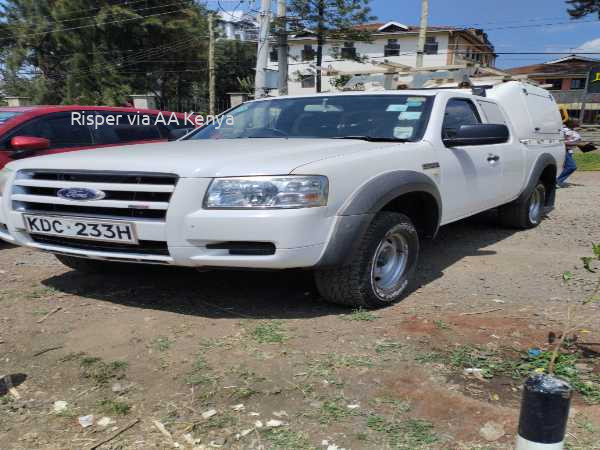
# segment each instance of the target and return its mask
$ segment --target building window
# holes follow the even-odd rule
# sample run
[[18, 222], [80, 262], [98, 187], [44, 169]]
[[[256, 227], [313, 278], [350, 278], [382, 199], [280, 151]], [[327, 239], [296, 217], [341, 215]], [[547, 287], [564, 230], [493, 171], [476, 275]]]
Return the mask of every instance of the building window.
[[313, 48], [312, 45], [304, 45], [304, 47], [301, 53], [302, 60], [305, 61], [310, 61], [314, 60], [316, 53]]
[[315, 86], [315, 75], [302, 75], [301, 78], [301, 87], [304, 88], [314, 88]]
[[426, 40], [424, 51], [425, 54], [432, 55], [438, 54], [438, 45], [439, 45], [435, 38], [436, 37], [427, 37]]
[[575, 79], [571, 79], [570, 88], [570, 89], [575, 90], [583, 89], [585, 88], [586, 80], [585, 78], [573, 78]]
[[278, 62], [278, 48], [275, 47], [269, 52], [270, 62]]
[[341, 52], [341, 57], [344, 59], [356, 59], [356, 49], [353, 42], [344, 42], [344, 47], [342, 47]]
[[552, 86], [547, 89], [551, 90], [561, 90], [562, 86], [562, 79], [546, 79], [544, 84], [548, 84]]
[[400, 46], [398, 43], [397, 39], [388, 39], [387, 43], [388, 44], [384, 46], [384, 55], [385, 57], [392, 56], [399, 56], [400, 54]]

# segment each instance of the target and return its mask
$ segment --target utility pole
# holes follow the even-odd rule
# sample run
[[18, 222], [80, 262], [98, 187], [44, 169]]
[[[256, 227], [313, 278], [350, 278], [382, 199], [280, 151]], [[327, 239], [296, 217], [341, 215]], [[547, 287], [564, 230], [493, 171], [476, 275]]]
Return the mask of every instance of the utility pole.
[[288, 53], [287, 30], [286, 5], [286, 0], [278, 0], [277, 9], [277, 16], [280, 21], [280, 24], [278, 40], [278, 69], [279, 73], [278, 82], [278, 89], [279, 95], [288, 95]]
[[208, 72], [209, 80], [209, 115], [215, 116], [215, 76], [214, 53], [215, 42], [214, 35], [213, 22], [214, 18], [212, 13], [209, 13], [208, 19], [209, 37], [209, 49], [208, 62], [209, 68]]
[[257, 52], [257, 58], [255, 82], [255, 98], [265, 97], [267, 93], [266, 86], [266, 70], [268, 62], [268, 51], [269, 47], [268, 43], [271, 11], [271, 0], [261, 0], [261, 10], [259, 16], [259, 38]]
[[428, 25], [429, 5], [429, 0], [421, 0], [422, 4], [421, 13], [420, 26], [418, 40], [417, 49], [416, 68], [420, 68], [423, 67], [423, 57], [425, 49], [427, 29]]

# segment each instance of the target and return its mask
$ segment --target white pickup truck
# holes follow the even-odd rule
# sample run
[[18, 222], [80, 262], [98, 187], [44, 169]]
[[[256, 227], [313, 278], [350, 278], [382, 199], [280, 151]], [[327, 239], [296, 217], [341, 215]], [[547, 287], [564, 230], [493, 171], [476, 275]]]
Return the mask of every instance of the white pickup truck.
[[498, 206], [502, 224], [522, 228], [535, 227], [554, 204], [556, 175], [563, 165], [565, 148], [561, 133], [561, 116], [550, 93], [530, 84], [511, 81], [487, 89], [485, 96], [472, 94], [470, 90], [452, 89], [363, 92], [268, 98], [246, 103], [228, 112], [234, 121], [204, 126], [179, 142], [69, 153], [13, 162], [0, 174], [0, 237], [8, 242], [54, 253], [62, 263], [77, 270], [99, 272], [138, 263], [210, 268], [313, 269], [320, 292], [327, 301], [353, 306], [376, 307], [397, 301], [407, 294], [417, 268], [420, 239], [435, 237], [438, 227]]

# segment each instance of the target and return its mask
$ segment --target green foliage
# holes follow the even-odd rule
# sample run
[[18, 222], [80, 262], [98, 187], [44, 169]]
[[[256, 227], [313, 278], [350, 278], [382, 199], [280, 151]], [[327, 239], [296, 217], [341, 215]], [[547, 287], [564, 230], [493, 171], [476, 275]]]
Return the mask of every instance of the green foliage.
[[284, 333], [283, 328], [281, 322], [277, 321], [270, 321], [268, 322], [264, 322], [256, 326], [250, 333], [251, 337], [259, 343], [281, 343], [285, 341], [288, 337]]
[[99, 385], [105, 384], [112, 379], [119, 379], [124, 378], [126, 370], [128, 366], [127, 362], [121, 361], [104, 362], [101, 358], [85, 356], [81, 358], [80, 363], [83, 378], [89, 378]]
[[369, 311], [359, 308], [360, 309], [353, 310], [351, 314], [341, 316], [342, 320], [357, 321], [374, 321], [380, 317]]
[[583, 153], [575, 152], [574, 157], [578, 170], [583, 171], [600, 171], [600, 152], [596, 151], [587, 153]]
[[338, 89], [342, 89], [348, 82], [353, 77], [350, 75], [341, 75], [338, 77], [334, 78], [330, 80], [330, 84], [336, 88]]
[[[208, 10], [198, 2], [191, 0], [150, 0], [131, 2], [112, 0], [7, 0], [0, 4], [0, 77], [4, 79], [4, 90], [7, 94], [31, 97], [36, 104], [91, 104], [122, 105], [131, 94], [155, 93], [162, 108], [189, 110], [190, 102], [202, 102], [208, 95], [207, 59], [208, 55]], [[255, 56], [251, 44], [218, 40], [215, 53], [217, 99], [223, 99], [226, 92], [239, 90], [236, 78], [251, 75]]]
[[[370, 13], [369, 0], [290, 0], [287, 5], [291, 15], [295, 17], [292, 23], [293, 30], [297, 33], [308, 33], [314, 35], [317, 41], [316, 66], [320, 68], [323, 58], [323, 45], [330, 40], [343, 41], [370, 41], [370, 32], [356, 26], [364, 24], [375, 19]], [[317, 68], [316, 91], [321, 92], [322, 81], [321, 76], [321, 70]]]
[[337, 423], [343, 420], [356, 414], [356, 412], [351, 409], [347, 408], [341, 397], [337, 399], [324, 401], [322, 405], [319, 412], [318, 419], [321, 424], [326, 424]]
[[589, 14], [598, 13], [598, 17], [600, 18], [600, 0], [567, 0], [566, 3], [570, 5], [567, 11], [574, 18], [581, 18]]
[[[487, 350], [469, 346], [460, 346], [447, 353], [434, 353], [435, 357], [426, 357], [427, 362], [441, 362], [450, 367], [461, 371], [466, 368], [474, 368], [481, 369], [481, 373], [484, 378], [492, 378], [496, 376], [509, 376], [515, 379], [522, 379], [535, 372], [548, 372], [552, 354], [551, 350], [543, 351], [538, 354], [522, 353], [512, 357], [497, 351]], [[582, 395], [587, 402], [595, 404], [600, 403], [600, 379], [592, 377], [587, 378], [575, 367], [582, 357], [581, 353], [575, 352], [557, 353], [553, 374], [568, 381], [574, 389]]]
[[170, 349], [173, 343], [168, 337], [160, 336], [153, 340], [153, 347], [157, 350], [161, 352], [168, 351], [166, 350]]
[[416, 419], [411, 419], [404, 421], [390, 421], [378, 415], [370, 415], [367, 419], [367, 426], [374, 431], [387, 435], [390, 448], [406, 449], [429, 448], [428, 446], [439, 441], [439, 438], [433, 430], [433, 424], [424, 420]]
[[111, 399], [105, 399], [100, 402], [100, 406], [105, 413], [110, 414], [122, 415], [126, 415], [130, 412], [131, 406], [123, 401]]
[[271, 444], [270, 448], [286, 450], [296, 450], [313, 449], [308, 438], [307, 434], [293, 431], [286, 428], [273, 428], [265, 430], [261, 433]]

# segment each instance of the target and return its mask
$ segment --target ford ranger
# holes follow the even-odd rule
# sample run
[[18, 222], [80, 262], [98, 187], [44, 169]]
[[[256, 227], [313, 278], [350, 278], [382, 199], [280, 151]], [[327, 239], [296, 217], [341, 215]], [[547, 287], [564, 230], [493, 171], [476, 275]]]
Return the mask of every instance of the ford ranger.
[[51, 252], [64, 264], [77, 270], [97, 272], [143, 263], [207, 268], [312, 269], [320, 292], [327, 301], [354, 306], [379, 307], [407, 296], [418, 266], [420, 240], [434, 237], [440, 226], [497, 207], [503, 225], [522, 228], [536, 227], [554, 205], [556, 173], [561, 169], [565, 151], [558, 108], [549, 92], [533, 85], [512, 81], [487, 89], [483, 96], [464, 89], [435, 89], [317, 94], [309, 96], [267, 98], [245, 103], [225, 113], [233, 118], [226, 124], [208, 124], [176, 142], [144, 145], [123, 152], [119, 148], [34, 158], [10, 163], [0, 175], [0, 238], [14, 244]]

